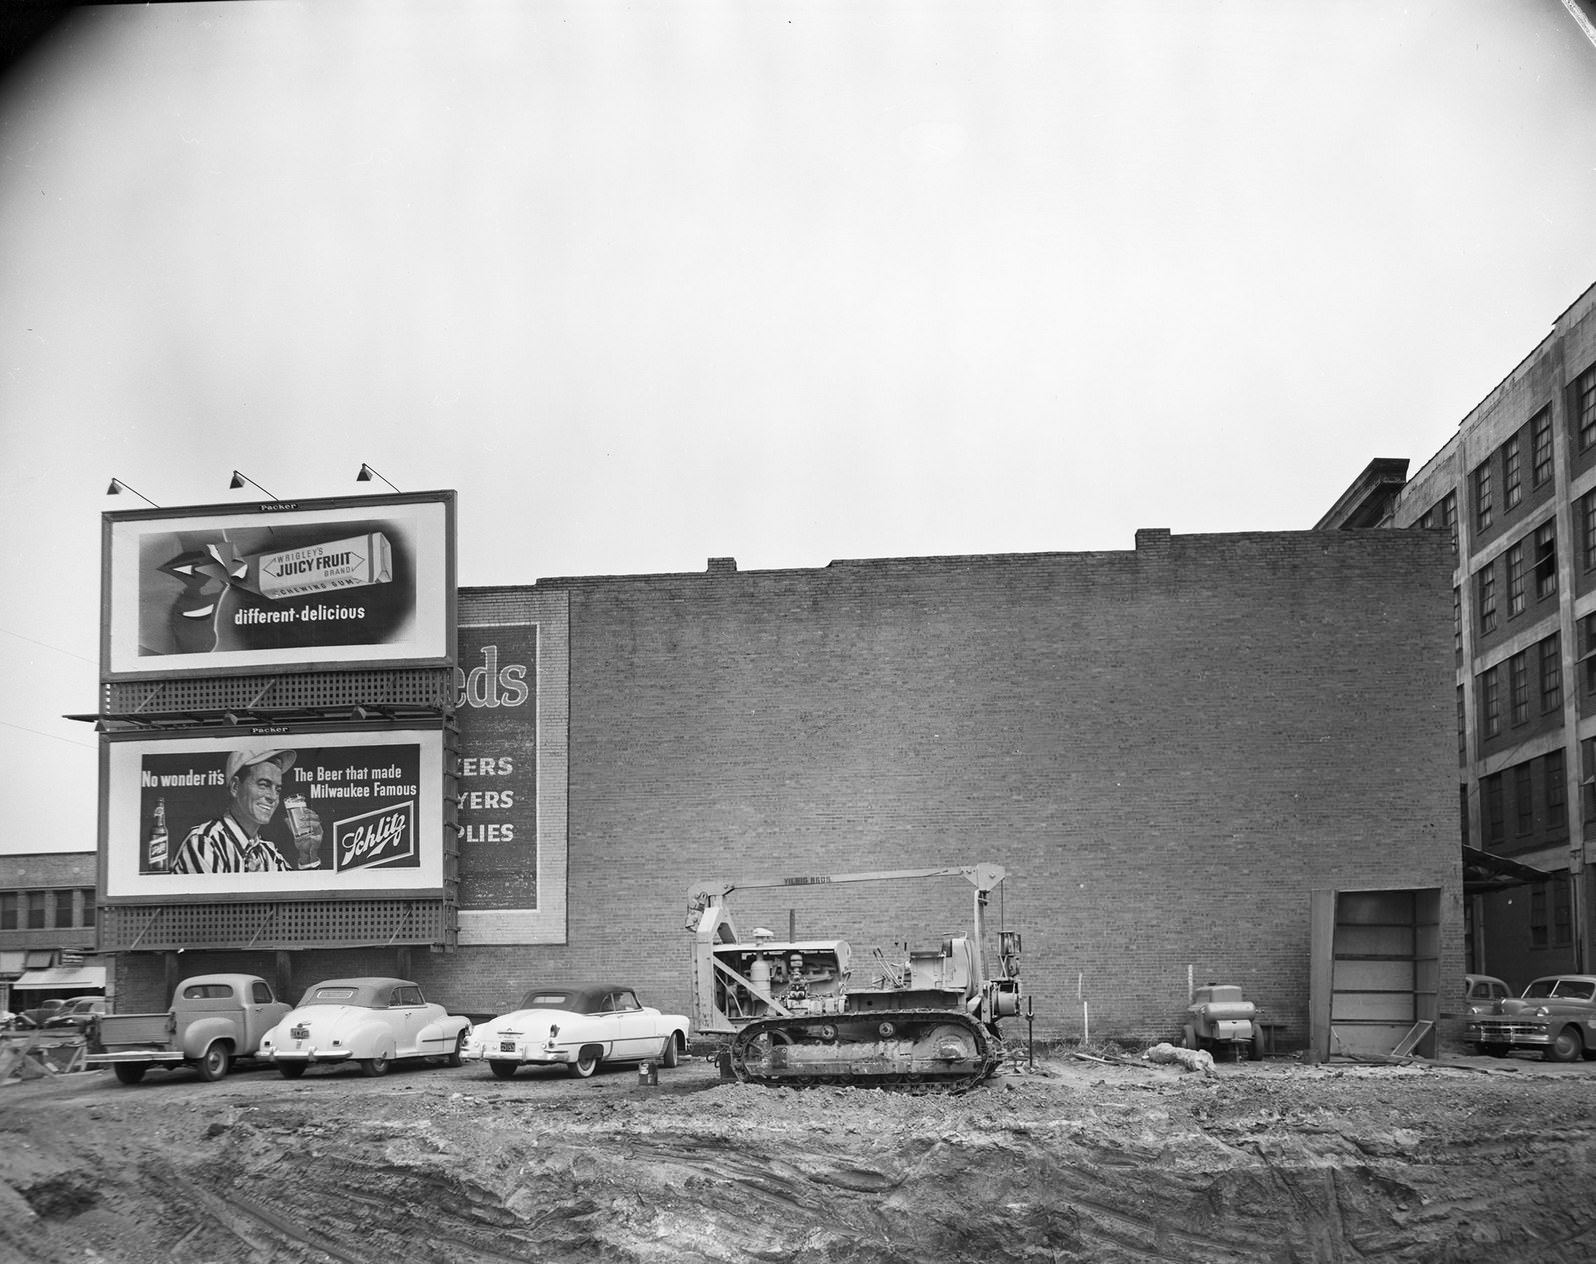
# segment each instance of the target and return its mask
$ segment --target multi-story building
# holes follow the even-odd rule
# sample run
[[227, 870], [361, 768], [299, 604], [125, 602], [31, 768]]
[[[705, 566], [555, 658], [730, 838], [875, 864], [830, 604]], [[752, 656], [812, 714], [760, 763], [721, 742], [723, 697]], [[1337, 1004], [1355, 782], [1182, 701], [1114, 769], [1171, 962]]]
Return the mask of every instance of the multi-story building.
[[0, 856], [0, 1010], [16, 1011], [36, 1006], [43, 1001], [103, 991], [108, 982], [105, 964], [85, 958], [95, 950], [97, 858], [94, 852]]
[[1545, 972], [1595, 966], [1596, 913], [1587, 866], [1596, 856], [1596, 286], [1559, 317], [1549, 335], [1466, 417], [1447, 444], [1409, 478], [1406, 460], [1375, 460], [1317, 525], [1323, 529], [1375, 527], [1424, 528], [1449, 533], [1456, 561], [1453, 579], [1454, 641], [1461, 837], [1471, 874], [1468, 958], [1472, 970], [1503, 976], [1516, 987]]

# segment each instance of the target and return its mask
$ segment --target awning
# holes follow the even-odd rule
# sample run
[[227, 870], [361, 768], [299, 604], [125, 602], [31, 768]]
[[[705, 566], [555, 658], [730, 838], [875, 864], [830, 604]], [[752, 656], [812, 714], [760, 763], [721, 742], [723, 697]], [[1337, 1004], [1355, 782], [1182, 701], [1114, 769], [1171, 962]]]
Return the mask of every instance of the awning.
[[1511, 887], [1550, 880], [1554, 875], [1517, 861], [1465, 845], [1463, 851], [1465, 893], [1469, 895], [1482, 894]]
[[25, 968], [24, 962], [25, 956], [23, 951], [0, 950], [0, 979], [13, 978], [21, 974]]
[[15, 990], [38, 990], [105, 989], [107, 969], [103, 966], [81, 966], [77, 967], [56, 967], [48, 969], [28, 971], [10, 986]]

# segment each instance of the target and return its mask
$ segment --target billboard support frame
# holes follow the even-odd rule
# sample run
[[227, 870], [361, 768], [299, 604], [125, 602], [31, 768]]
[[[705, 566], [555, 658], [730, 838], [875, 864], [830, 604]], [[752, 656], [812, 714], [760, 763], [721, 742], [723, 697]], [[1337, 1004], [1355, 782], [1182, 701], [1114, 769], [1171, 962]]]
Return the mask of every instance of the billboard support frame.
[[[101, 952], [255, 951], [384, 947], [452, 952], [458, 945], [458, 726], [454, 717], [457, 607], [454, 491], [436, 491], [281, 502], [142, 509], [103, 514], [100, 710], [71, 718], [94, 723], [101, 750], [97, 936]], [[271, 827], [278, 858], [263, 874], [185, 869], [170, 892], [159, 890], [166, 873], [147, 865], [144, 796], [155, 793], [148, 765], [152, 754], [191, 759], [208, 790], [192, 774], [179, 794], [192, 816], [199, 796], [220, 794], [221, 758], [264, 746], [338, 752], [371, 773], [369, 825], [339, 835], [365, 804], [323, 799], [313, 809], [333, 819], [329, 868], [317, 868], [314, 856], [295, 865], [280, 816]], [[384, 814], [403, 807], [412, 858], [369, 850]], [[182, 615], [203, 614], [215, 642], [195, 648], [179, 641]], [[377, 770], [404, 765], [416, 773], [378, 784]], [[404, 790], [417, 787], [389, 810], [379, 792]], [[278, 797], [299, 788], [286, 765]], [[364, 853], [337, 850], [352, 837], [369, 847]], [[315, 787], [311, 794], [336, 795], [345, 787]], [[346, 557], [364, 571], [334, 569]], [[201, 586], [212, 607], [193, 601]], [[258, 878], [262, 890], [237, 889]], [[274, 640], [274, 623], [290, 630]], [[363, 625], [368, 610], [383, 617]]]

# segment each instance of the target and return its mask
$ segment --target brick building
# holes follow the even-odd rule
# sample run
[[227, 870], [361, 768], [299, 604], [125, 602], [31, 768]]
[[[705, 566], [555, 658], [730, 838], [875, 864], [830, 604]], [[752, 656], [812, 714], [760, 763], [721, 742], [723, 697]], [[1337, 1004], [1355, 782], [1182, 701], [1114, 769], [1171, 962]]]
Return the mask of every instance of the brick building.
[[1468, 958], [1472, 970], [1502, 976], [1517, 990], [1538, 974], [1596, 967], [1596, 903], [1585, 871], [1596, 854], [1596, 290], [1594, 286], [1558, 317], [1550, 334], [1460, 423], [1457, 433], [1410, 478], [1405, 460], [1376, 459], [1318, 524], [1322, 528], [1430, 528], [1448, 540], [1451, 551], [1454, 639], [1445, 656], [1455, 675], [1456, 761], [1462, 840], [1470, 871]]
[[[335, 973], [401, 969], [461, 1012], [499, 1012], [532, 980], [587, 975], [623, 977], [662, 1007], [686, 1009], [690, 992], [686, 892], [697, 881], [997, 862], [1010, 874], [992, 905], [993, 921], [1024, 934], [1024, 979], [1040, 1034], [1079, 1035], [1086, 1002], [1093, 1037], [1166, 1038], [1179, 1033], [1190, 979], [1238, 983], [1302, 1045], [1310, 1030], [1310, 901], [1317, 890], [1427, 892], [1419, 935], [1430, 942], [1397, 990], [1456, 996], [1462, 971], [1461, 874], [1455, 832], [1450, 544], [1439, 533], [1259, 533], [1186, 537], [1139, 531], [1134, 551], [840, 561], [822, 568], [747, 572], [716, 558], [704, 573], [545, 579], [523, 587], [461, 589], [459, 944], [454, 950], [189, 951], [182, 968], [248, 968], [301, 985]], [[923, 946], [968, 929], [970, 888], [956, 880], [748, 891], [734, 898], [741, 923], [852, 941], [857, 961], [905, 940]], [[135, 950], [118, 959], [123, 1000], [162, 1004], [173, 958]]]
[[90, 957], [96, 947], [96, 856], [91, 852], [0, 855], [0, 1011], [33, 1008], [46, 1001], [102, 992], [109, 976], [105, 964]]

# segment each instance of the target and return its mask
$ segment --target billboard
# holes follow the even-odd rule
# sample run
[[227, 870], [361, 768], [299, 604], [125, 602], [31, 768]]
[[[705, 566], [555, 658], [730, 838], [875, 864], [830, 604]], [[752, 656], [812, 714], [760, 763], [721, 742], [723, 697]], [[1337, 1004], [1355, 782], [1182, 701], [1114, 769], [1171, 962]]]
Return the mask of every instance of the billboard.
[[111, 734], [102, 739], [103, 810], [100, 865], [106, 900], [166, 901], [176, 899], [239, 900], [396, 894], [442, 896], [444, 875], [443, 736], [441, 721], [412, 727], [277, 725], [201, 733], [191, 729], [161, 736]]
[[453, 660], [454, 495], [453, 491], [103, 514], [102, 678], [109, 680], [281, 670], [315, 670], [450, 664]]

